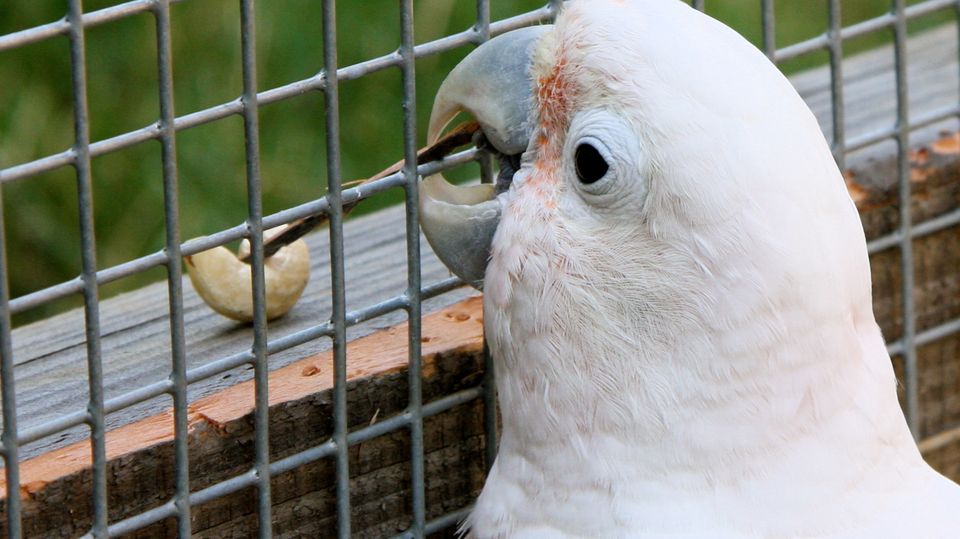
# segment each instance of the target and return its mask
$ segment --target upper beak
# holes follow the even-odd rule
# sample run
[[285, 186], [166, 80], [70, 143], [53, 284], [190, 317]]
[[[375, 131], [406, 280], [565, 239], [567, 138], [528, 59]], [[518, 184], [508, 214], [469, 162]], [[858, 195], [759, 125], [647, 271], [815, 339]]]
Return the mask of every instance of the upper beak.
[[[482, 133], [494, 152], [501, 157], [514, 157], [523, 153], [529, 145], [535, 120], [533, 95], [534, 85], [530, 71], [531, 59], [536, 42], [553, 27], [545, 25], [525, 28], [506, 33], [485, 43], [470, 53], [452, 71], [442, 84], [435, 99], [428, 131], [428, 144], [433, 144], [450, 121], [460, 112], [470, 113], [481, 126]], [[494, 185], [487, 184], [462, 187], [451, 185], [438, 174], [425, 179], [420, 186], [420, 204], [421, 226], [429, 242], [440, 259], [452, 272], [477, 289], [481, 289], [490, 253], [490, 246], [500, 218], [501, 204], [497, 199]]]

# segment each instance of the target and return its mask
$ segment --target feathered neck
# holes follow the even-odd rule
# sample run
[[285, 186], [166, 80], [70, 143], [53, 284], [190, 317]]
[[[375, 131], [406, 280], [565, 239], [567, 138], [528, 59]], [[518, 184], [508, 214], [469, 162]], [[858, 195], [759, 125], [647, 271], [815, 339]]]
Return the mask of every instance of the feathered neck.
[[691, 257], [708, 257], [627, 234], [600, 242], [580, 243], [577, 238], [598, 236], [572, 222], [551, 218], [542, 204], [531, 204], [521, 184], [508, 197], [487, 276], [486, 327], [496, 365], [503, 426], [501, 469], [509, 467], [511, 480], [536, 478], [542, 486], [581, 488], [600, 485], [612, 492], [645, 493], [638, 485], [709, 491], [717, 485], [735, 485], [750, 478], [810, 473], [828, 463], [851, 480], [890, 455], [876, 452], [878, 439], [890, 451], [917, 453], [896, 401], [894, 375], [867, 297], [838, 306], [838, 298], [810, 299], [808, 280], [822, 277], [814, 272], [776, 272], [755, 246], [749, 259], [732, 244], [725, 247], [715, 237], [685, 242], [689, 250], [712, 247], [710, 266], [691, 264]]

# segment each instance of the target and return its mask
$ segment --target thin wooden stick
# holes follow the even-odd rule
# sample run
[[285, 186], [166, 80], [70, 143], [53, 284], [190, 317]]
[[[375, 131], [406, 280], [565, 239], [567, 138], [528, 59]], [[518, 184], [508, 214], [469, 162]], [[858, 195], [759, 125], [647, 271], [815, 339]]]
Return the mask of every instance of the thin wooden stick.
[[[418, 151], [417, 164], [420, 165], [445, 158], [459, 148], [471, 143], [476, 133], [480, 131], [480, 125], [474, 121], [467, 121], [456, 126], [433, 144]], [[285, 246], [292, 243], [317, 227], [326, 223], [329, 217], [326, 213], [304, 217], [287, 224], [285, 230], [264, 241], [264, 256], [269, 257], [275, 254]], [[398, 173], [404, 166], [405, 161], [401, 160], [373, 176], [365, 179], [350, 181], [341, 185], [346, 188], [351, 188]], [[348, 214], [360, 201], [343, 205], [344, 215]], [[239, 259], [245, 263], [250, 263], [250, 253]]]

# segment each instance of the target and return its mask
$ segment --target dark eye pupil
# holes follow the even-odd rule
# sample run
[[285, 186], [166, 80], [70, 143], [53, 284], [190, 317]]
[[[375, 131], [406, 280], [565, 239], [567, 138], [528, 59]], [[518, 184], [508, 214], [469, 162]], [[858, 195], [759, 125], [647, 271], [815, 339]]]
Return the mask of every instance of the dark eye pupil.
[[597, 149], [591, 145], [586, 143], [582, 143], [576, 148], [575, 155], [575, 163], [577, 176], [580, 182], [587, 184], [591, 184], [599, 180], [607, 173], [609, 166]]

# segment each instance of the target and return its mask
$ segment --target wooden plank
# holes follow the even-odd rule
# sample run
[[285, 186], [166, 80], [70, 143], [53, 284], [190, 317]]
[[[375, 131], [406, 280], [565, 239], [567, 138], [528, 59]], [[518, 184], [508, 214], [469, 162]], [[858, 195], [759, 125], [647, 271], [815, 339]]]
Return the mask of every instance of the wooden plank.
[[[479, 297], [473, 297], [425, 317], [422, 326], [424, 363], [423, 370], [425, 378], [435, 376], [436, 365], [430, 359], [441, 353], [475, 353], [482, 350], [482, 306]], [[349, 361], [347, 379], [353, 381], [373, 375], [384, 376], [403, 370], [407, 364], [407, 323], [351, 341], [348, 347]], [[331, 353], [328, 351], [296, 361], [270, 373], [270, 406], [306, 398], [315, 393], [333, 388], [333, 365]], [[188, 407], [191, 429], [208, 430], [200, 423], [215, 430], [254, 412], [254, 385], [251, 379], [192, 402]], [[35, 492], [57, 478], [78, 472], [90, 465], [89, 445], [85, 442], [79, 442], [41, 455], [25, 462], [21, 468], [22, 491], [27, 494]], [[113, 430], [109, 433], [107, 447], [108, 458], [112, 459], [173, 439], [172, 409]], [[0, 475], [0, 488], [5, 488], [5, 478]]]
[[[106, 442], [111, 507], [124, 514], [162, 504], [173, 490], [172, 459], [173, 415], [168, 411], [109, 431]], [[252, 461], [254, 386], [249, 380], [189, 404], [192, 491], [247, 471]], [[270, 373], [271, 453], [276, 460], [326, 441], [332, 432], [333, 358], [329, 351], [297, 361]], [[90, 524], [90, 509], [82, 492], [89, 486], [90, 452], [87, 442], [77, 442], [26, 461], [21, 466], [21, 495], [24, 500], [24, 525], [30, 536], [50, 536], [53, 530], [67, 537], [82, 534]], [[407, 364], [407, 327], [406, 322], [349, 343], [349, 422], [352, 428], [369, 425], [404, 411], [406, 404], [405, 369]], [[482, 304], [476, 296], [423, 318], [424, 394], [430, 400], [454, 387], [467, 388], [480, 380], [471, 374], [482, 368]], [[467, 503], [482, 483], [482, 441], [478, 438], [482, 424], [478, 401], [430, 419], [435, 426], [425, 440], [428, 465], [445, 469], [463, 464], [463, 451], [469, 449], [475, 462], [460, 473], [432, 475], [427, 488], [444, 491], [472, 485], [436, 507], [435, 515]], [[401, 500], [409, 484], [403, 473], [409, 462], [405, 428], [398, 432], [352, 448], [354, 473], [375, 505], [392, 486]], [[229, 536], [245, 525], [246, 519], [217, 520], [233, 512], [250, 513], [244, 493], [194, 509], [195, 531], [201, 536]], [[284, 525], [282, 506], [288, 502], [304, 504], [303, 496], [318, 495], [333, 484], [329, 479], [305, 484], [293, 474], [284, 474], [274, 479], [274, 502], [281, 506], [278, 523]], [[356, 522], [381, 532], [390, 519], [373, 519], [361, 510]], [[330, 458], [309, 468], [327, 477]], [[162, 531], [162, 525], [145, 532], [149, 537]], [[63, 508], [51, 516], [50, 507]], [[461, 431], [466, 420], [469, 433]]]

